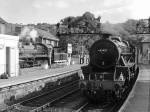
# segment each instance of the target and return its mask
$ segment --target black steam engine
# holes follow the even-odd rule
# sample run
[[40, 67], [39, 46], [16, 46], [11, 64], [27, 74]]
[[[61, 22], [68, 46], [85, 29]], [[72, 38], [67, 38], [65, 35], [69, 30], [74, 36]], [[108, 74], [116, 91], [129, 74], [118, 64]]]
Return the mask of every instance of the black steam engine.
[[51, 64], [56, 62], [57, 61], [62, 61], [67, 60], [67, 53], [61, 52], [59, 49], [59, 47], [53, 47], [52, 45], [48, 44], [38, 43], [33, 44], [35, 45], [22, 45], [19, 49], [19, 62], [20, 68], [27, 68], [36, 66], [47, 65], [51, 66]]
[[90, 61], [88, 65], [83, 67], [82, 66], [82, 70], [81, 79], [79, 85], [81, 90], [86, 97], [91, 100], [100, 100], [105, 97], [110, 96], [111, 96], [116, 99], [120, 99], [128, 88], [131, 86], [133, 81], [135, 81], [137, 75], [139, 71], [139, 69], [137, 65], [137, 61], [136, 48], [128, 43], [127, 41], [123, 41], [118, 37], [110, 37], [110, 35], [109, 34], [105, 34], [102, 39], [101, 39], [97, 41], [91, 46], [89, 54], [90, 56]]

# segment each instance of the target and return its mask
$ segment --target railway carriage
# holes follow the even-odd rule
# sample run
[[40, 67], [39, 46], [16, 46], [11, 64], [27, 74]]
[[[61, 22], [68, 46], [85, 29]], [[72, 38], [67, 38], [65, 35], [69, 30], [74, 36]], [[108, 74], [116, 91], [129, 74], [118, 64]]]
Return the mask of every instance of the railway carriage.
[[88, 65], [80, 68], [82, 68], [82, 74], [80, 75], [81, 79], [79, 85], [82, 92], [88, 99], [93, 100], [100, 100], [109, 96], [116, 99], [120, 99], [124, 94], [127, 89], [131, 87], [132, 84], [135, 80], [138, 73], [139, 69], [137, 65], [137, 52], [135, 47], [131, 45], [126, 41], [122, 41], [119, 37], [112, 37], [111, 38], [109, 34], [104, 34], [102, 39], [101, 39], [97, 41], [91, 46], [89, 55], [90, 57], [90, 61]]

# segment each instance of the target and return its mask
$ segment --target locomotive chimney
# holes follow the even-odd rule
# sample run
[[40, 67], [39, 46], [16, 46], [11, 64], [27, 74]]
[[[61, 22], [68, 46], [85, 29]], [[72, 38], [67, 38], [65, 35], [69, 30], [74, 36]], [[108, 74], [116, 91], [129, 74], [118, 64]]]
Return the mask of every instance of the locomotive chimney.
[[102, 39], [107, 39], [113, 34], [108, 33], [102, 33]]

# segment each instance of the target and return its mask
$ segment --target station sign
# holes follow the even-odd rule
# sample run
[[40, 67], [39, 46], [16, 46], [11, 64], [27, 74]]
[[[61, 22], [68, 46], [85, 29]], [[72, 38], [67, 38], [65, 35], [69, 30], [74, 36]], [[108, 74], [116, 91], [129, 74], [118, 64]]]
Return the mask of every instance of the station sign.
[[67, 53], [72, 53], [72, 44], [68, 44], [67, 49]]

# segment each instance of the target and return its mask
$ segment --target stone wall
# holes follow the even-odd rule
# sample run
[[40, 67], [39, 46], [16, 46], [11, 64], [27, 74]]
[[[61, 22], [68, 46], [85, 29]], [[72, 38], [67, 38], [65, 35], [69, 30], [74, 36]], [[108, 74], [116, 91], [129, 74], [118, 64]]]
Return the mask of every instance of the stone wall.
[[50, 90], [56, 88], [56, 86], [60, 86], [70, 81], [72, 81], [76, 79], [78, 80], [79, 76], [78, 78], [78, 73], [72, 73], [74, 74], [70, 74], [70, 75], [59, 78], [56, 78], [56, 79], [49, 77], [51, 78], [42, 79], [38, 81], [35, 81], [24, 84], [22, 84], [10, 87], [0, 89], [0, 111], [6, 109], [7, 106], [8, 108], [8, 106], [18, 102], [35, 96], [41, 94]]

